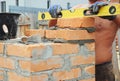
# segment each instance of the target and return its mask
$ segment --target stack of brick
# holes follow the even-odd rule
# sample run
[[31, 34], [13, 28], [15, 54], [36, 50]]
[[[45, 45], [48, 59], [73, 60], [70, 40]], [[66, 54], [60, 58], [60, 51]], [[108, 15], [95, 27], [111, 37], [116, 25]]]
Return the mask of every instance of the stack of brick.
[[88, 29], [94, 26], [93, 24], [94, 20], [90, 18], [91, 19], [87, 18], [88, 19], [74, 19], [69, 21], [64, 19], [65, 20], [59, 19], [58, 22], [57, 27], [52, 28], [45, 30], [40, 30], [42, 29], [35, 30], [31, 29], [26, 31], [26, 35], [29, 36], [34, 35], [38, 35], [45, 41], [41, 41], [41, 43], [29, 44], [28, 45], [19, 43], [6, 43], [5, 41], [0, 43], [0, 81], [95, 81], [95, 54], [94, 49], [95, 51], [94, 38], [94, 32], [89, 32], [85, 29]]

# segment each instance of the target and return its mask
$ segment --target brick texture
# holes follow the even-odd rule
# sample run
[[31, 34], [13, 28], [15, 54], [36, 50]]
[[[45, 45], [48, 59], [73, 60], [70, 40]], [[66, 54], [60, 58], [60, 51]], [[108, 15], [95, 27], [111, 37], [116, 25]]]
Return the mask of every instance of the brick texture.
[[59, 68], [61, 68], [63, 64], [64, 63], [62, 58], [58, 57], [52, 57], [54, 58], [50, 58], [44, 61], [44, 60], [30, 61], [21, 61], [19, 62], [21, 69], [26, 70], [32, 72], [42, 71], [47, 70]]
[[[92, 18], [73, 18], [71, 19], [58, 19], [57, 24], [58, 27], [66, 28], [64, 27], [70, 28], [74, 28], [87, 27], [94, 27], [94, 19]], [[87, 23], [87, 24], [86, 25], [86, 23]]]
[[12, 69], [14, 69], [14, 61], [12, 59], [3, 57], [0, 57], [0, 67]]
[[57, 72], [53, 73], [53, 75], [56, 81], [61, 81], [69, 79], [76, 78], [81, 76], [81, 69], [79, 68], [75, 68], [77, 69], [73, 69], [69, 71], [65, 71]]
[[3, 43], [0, 43], [0, 54], [4, 53], [3, 52]]
[[3, 75], [3, 71], [1, 69], [0, 72], [0, 80], [2, 81], [4, 79]]
[[15, 44], [8, 44], [7, 47], [7, 53], [8, 55], [12, 55], [22, 57], [32, 57], [32, 53], [34, 49], [39, 49], [40, 50], [44, 48], [44, 45], [42, 44], [37, 44], [29, 45]]
[[47, 74], [43, 74], [41, 75], [35, 75], [31, 77], [31, 81], [48, 81], [48, 75]]
[[24, 36], [25, 35], [27, 30], [29, 30], [29, 28], [30, 24], [26, 24], [22, 25], [19, 25], [20, 29], [19, 31], [21, 32], [17, 32], [21, 35], [19, 36]]
[[2, 74], [1, 76], [0, 74], [0, 80], [2, 81], [4, 79]]
[[[92, 18], [74, 18], [70, 19], [58, 19], [58, 21], [51, 22], [49, 22], [53, 24], [57, 23], [57, 27], [53, 27], [45, 30], [39, 29], [28, 29], [28, 25], [24, 26], [26, 27], [24, 28], [23, 24], [20, 30], [21, 31], [21, 35], [31, 36], [36, 35], [42, 37], [42, 39], [40, 43], [28, 44], [29, 45], [18, 43], [7, 43], [6, 48], [6, 57], [3, 51], [4, 41], [0, 43], [0, 69], [4, 70], [0, 72], [0, 80], [15, 81], [68, 81], [66, 80], [74, 81], [78, 80], [79, 81], [95, 81], [95, 77], [93, 77], [95, 74], [95, 57], [94, 53], [95, 49], [95, 43], [88, 43], [89, 41], [86, 40], [93, 39], [95, 39], [95, 32], [91, 33], [88, 33], [87, 30], [84, 30], [87, 27], [94, 27], [94, 19]], [[64, 41], [62, 42], [56, 43], [55, 40]], [[85, 40], [86, 41], [88, 42], [83, 42], [83, 44], [80, 42]], [[84, 29], [80, 29], [84, 27], [86, 27]]]
[[89, 51], [95, 51], [95, 43], [86, 43], [85, 45]]
[[29, 29], [28, 31], [27, 29], [25, 35], [28, 36], [39, 35], [40, 37], [44, 37], [45, 35], [45, 30], [37, 29]]
[[[94, 54], [89, 55], [85, 56], [79, 53], [81, 49], [80, 49], [82, 45], [79, 45], [79, 43], [42, 43], [38, 44], [32, 44], [28, 45], [18, 44], [7, 44], [6, 51], [7, 49], [7, 56], [5, 57], [1, 55], [0, 58], [0, 68], [6, 69], [9, 70], [8, 74], [4, 77], [6, 78], [10, 81], [31, 81], [46, 81], [50, 79], [50, 78], [56, 81], [70, 80], [74, 80], [78, 79], [84, 75], [83, 73], [82, 75], [81, 69], [85, 71], [87, 75], [88, 74], [93, 75], [95, 74], [95, 69], [94, 65], [92, 67], [91, 64], [95, 63], [95, 58]], [[87, 43], [85, 44], [84, 45], [88, 48], [89, 52], [94, 51], [94, 43]], [[82, 81], [94, 81], [94, 79], [91, 79], [92, 77], [89, 79], [86, 78]], [[88, 65], [90, 66], [88, 66], [84, 68], [78, 66], [81, 65], [80, 66], [84, 65]], [[3, 75], [0, 75], [0, 79], [4, 79]], [[33, 74], [28, 76], [25, 75], [29, 73], [28, 72]], [[67, 69], [68, 68], [70, 69]]]
[[119, 0], [111, 0], [111, 2], [118, 2], [119, 4]]
[[71, 62], [73, 66], [77, 65], [86, 64], [91, 64], [95, 62], [95, 57], [91, 55], [91, 56], [86, 57], [82, 56], [75, 56], [71, 57]]
[[95, 66], [90, 66], [85, 68], [86, 72], [88, 72], [90, 74], [95, 74]]
[[8, 77], [9, 75], [8, 80], [11, 81], [17, 81], [15, 80], [20, 81], [31, 81], [31, 78], [30, 77], [26, 77], [18, 74], [14, 72], [8, 72]]
[[89, 33], [85, 30], [46, 30], [46, 38], [54, 39], [57, 38], [67, 40], [81, 40], [94, 39], [94, 33]]
[[75, 54], [79, 52], [79, 45], [78, 44], [74, 44], [64, 43], [66, 44], [61, 43], [57, 43], [55, 44], [51, 44], [51, 46], [53, 49], [53, 53], [54, 55], [58, 55], [61, 54], [59, 55], [64, 54]]

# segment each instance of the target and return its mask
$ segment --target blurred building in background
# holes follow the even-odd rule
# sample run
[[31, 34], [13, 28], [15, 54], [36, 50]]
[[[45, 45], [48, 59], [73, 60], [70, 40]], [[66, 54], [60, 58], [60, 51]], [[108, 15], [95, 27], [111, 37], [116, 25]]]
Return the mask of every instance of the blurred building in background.
[[37, 28], [39, 27], [39, 23], [38, 18], [37, 18], [39, 10], [41, 12], [48, 11], [46, 10], [50, 7], [49, 6], [56, 4], [58, 4], [62, 6], [62, 8], [67, 9], [71, 8], [73, 6], [78, 4], [82, 4], [87, 3], [87, 0], [33, 0], [35, 1], [31, 0], [0, 0], [0, 12], [2, 13], [6, 12], [15, 13], [19, 13], [23, 15], [20, 16], [19, 23], [20, 24], [30, 24], [31, 26], [31, 28]]

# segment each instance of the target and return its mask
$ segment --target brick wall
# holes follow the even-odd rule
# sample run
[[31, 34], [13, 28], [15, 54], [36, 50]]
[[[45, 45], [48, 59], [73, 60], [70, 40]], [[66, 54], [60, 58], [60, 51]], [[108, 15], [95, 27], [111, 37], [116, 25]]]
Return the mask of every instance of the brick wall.
[[[24, 44], [16, 42], [10, 42], [4, 41], [0, 42], [0, 81], [95, 81], [95, 55], [94, 48], [95, 50], [94, 36], [95, 32], [90, 32], [93, 26], [93, 19], [84, 19], [86, 20], [80, 19], [73, 19], [69, 21], [67, 20], [58, 20], [58, 24], [56, 25], [59, 27], [52, 27], [45, 30], [41, 29], [36, 29], [38, 30], [32, 29], [28, 29], [24, 32], [26, 36], [30, 36], [37, 35], [41, 37], [41, 39], [40, 43], [28, 44]], [[75, 21], [76, 25], [71, 23]]]

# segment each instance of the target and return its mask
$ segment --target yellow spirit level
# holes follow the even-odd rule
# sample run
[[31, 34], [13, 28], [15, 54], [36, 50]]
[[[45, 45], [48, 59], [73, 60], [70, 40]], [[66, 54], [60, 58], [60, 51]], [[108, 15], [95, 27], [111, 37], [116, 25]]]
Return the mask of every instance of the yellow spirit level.
[[[87, 13], [89, 12], [89, 9], [85, 8], [74, 9], [76, 10], [72, 11], [74, 10], [62, 10], [60, 16], [57, 18], [72, 18], [87, 17], [101, 16], [105, 16], [116, 15], [120, 14], [120, 4], [113, 4], [115, 5], [110, 5], [104, 6], [100, 8], [99, 13], [95, 14], [91, 13]], [[38, 20], [47, 20], [54, 19], [56, 18], [52, 18], [50, 14], [48, 13], [50, 12], [42, 12], [44, 13], [40, 12], [38, 14]]]

